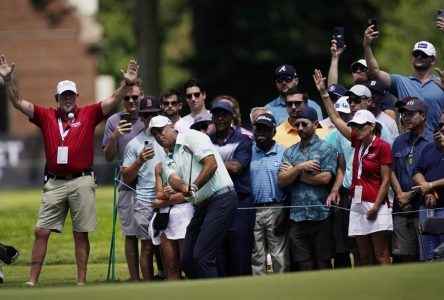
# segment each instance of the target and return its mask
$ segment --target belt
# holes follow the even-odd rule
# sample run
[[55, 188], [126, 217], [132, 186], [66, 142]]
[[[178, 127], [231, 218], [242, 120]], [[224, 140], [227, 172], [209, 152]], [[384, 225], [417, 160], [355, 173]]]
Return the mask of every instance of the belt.
[[71, 180], [80, 177], [85, 176], [89, 176], [93, 174], [93, 173], [92, 169], [86, 169], [82, 171], [81, 172], [67, 175], [60, 176], [52, 174], [48, 172], [46, 175], [49, 179], [50, 178], [57, 180]]
[[214, 193], [211, 197], [211, 198], [214, 197], [227, 193], [231, 191], [235, 191], [234, 187], [230, 187], [232, 186], [223, 188], [220, 190]]

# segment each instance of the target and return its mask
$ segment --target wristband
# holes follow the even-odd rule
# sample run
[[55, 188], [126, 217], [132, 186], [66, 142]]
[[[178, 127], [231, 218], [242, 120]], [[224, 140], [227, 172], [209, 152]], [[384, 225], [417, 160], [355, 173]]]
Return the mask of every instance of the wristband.
[[330, 96], [329, 95], [328, 93], [326, 94], [321, 95], [322, 98], [326, 98]]
[[432, 182], [429, 182], [429, 185], [430, 189], [433, 189]]
[[196, 184], [192, 184], [191, 186], [191, 190], [194, 192], [197, 192], [199, 189], [197, 185]]

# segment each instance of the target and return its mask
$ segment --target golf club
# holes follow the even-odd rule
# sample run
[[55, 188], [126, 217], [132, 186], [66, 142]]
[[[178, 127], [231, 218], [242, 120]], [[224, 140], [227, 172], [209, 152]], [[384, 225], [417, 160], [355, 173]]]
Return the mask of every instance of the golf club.
[[193, 153], [189, 147], [188, 145], [183, 145], [183, 147], [184, 151], [190, 154], [191, 155], [190, 166], [189, 182], [188, 187], [188, 191], [191, 191], [191, 183], [192, 173], [193, 157]]

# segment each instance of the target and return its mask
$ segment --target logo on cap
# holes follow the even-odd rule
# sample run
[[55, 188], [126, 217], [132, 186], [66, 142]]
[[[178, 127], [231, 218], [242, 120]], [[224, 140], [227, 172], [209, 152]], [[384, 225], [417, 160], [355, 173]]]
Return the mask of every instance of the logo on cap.
[[286, 66], [285, 65], [281, 67], [278, 71], [278, 72], [282, 72], [286, 71]]
[[422, 48], [427, 49], [428, 45], [424, 43], [419, 43], [417, 46], [417, 48]]

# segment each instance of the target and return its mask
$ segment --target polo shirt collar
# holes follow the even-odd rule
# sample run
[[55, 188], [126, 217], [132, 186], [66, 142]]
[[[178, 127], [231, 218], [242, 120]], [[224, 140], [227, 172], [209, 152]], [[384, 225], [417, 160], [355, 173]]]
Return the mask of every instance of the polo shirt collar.
[[[425, 140], [426, 141], [432, 141], [433, 139], [433, 134], [431, 130], [429, 129], [427, 125], [426, 124], [423, 134], [419, 136], [421, 138]], [[412, 138], [412, 136], [411, 131], [408, 131], [408, 134], [407, 134], [403, 137], [404, 141], [409, 142]]]
[[298, 128], [297, 130], [294, 126], [293, 127], [289, 121], [289, 118], [287, 118], [285, 122], [283, 124], [284, 129], [286, 133], [289, 133], [293, 131], [296, 132], [298, 132]]

